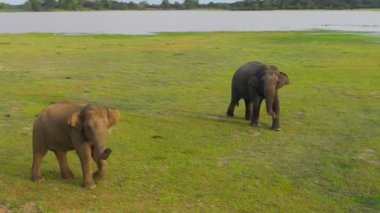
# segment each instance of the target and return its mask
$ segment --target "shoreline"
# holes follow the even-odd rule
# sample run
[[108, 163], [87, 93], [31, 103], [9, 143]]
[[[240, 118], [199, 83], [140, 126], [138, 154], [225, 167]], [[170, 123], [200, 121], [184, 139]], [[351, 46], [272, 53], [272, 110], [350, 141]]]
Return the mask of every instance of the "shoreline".
[[0, 33], [0, 35], [23, 35], [32, 34], [51, 35], [74, 36], [103, 36], [152, 36], [166, 34], [196, 34], [229, 33], [233, 34], [236, 33], [290, 33], [294, 32], [301, 33], [309, 33], [316, 34], [314, 33], [327, 34], [331, 34], [335, 33], [344, 34], [351, 35], [349, 34], [356, 35], [365, 35], [378, 37], [380, 36], [380, 32], [362, 31], [353, 31], [335, 30], [313, 29], [308, 30], [304, 30], [282, 31], [203, 31], [171, 32], [156, 32], [136, 34], [104, 33], [67, 33], [45, 32], [36, 32], [14, 33]]

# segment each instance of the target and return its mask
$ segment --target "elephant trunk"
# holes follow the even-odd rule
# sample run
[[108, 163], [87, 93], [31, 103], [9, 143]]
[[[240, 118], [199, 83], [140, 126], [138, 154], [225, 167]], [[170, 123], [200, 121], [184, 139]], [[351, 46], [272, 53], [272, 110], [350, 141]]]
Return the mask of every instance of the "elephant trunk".
[[108, 148], [102, 150], [97, 148], [95, 148], [96, 152], [97, 158], [101, 160], [105, 160], [108, 159], [109, 155], [111, 154], [112, 150]]
[[274, 120], [277, 116], [276, 114], [273, 110], [273, 106], [274, 100], [276, 93], [276, 88], [274, 87], [265, 87], [264, 90], [264, 94], [266, 102], [266, 110], [269, 116], [270, 115]]
[[105, 138], [103, 137], [98, 137], [97, 140], [92, 141], [94, 142], [95, 154], [96, 158], [100, 159], [101, 160], [106, 160], [109, 156], [111, 154], [112, 150], [108, 148], [105, 148], [103, 144], [105, 144]]

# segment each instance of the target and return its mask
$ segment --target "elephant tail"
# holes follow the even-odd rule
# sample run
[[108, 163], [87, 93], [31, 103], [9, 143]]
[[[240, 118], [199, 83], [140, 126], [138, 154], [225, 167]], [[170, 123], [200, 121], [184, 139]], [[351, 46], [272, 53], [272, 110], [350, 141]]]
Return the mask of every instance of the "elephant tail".
[[231, 99], [230, 104], [227, 110], [227, 116], [233, 117], [234, 115], [234, 110], [235, 106], [239, 106], [239, 100], [237, 91], [233, 88], [232, 87], [231, 94]]
[[238, 89], [233, 87], [231, 90], [231, 104], [232, 102], [235, 106], [239, 106], [239, 102], [240, 98], [239, 94]]

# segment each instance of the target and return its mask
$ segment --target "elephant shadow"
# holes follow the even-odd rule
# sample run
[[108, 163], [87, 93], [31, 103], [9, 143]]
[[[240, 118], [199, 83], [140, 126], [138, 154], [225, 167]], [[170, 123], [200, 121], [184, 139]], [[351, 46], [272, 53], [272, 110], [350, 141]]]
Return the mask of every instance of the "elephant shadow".
[[[196, 112], [177, 110], [171, 110], [170, 113], [172, 115], [189, 118], [190, 119], [195, 119], [205, 121], [220, 123], [228, 124], [232, 124], [244, 127], [253, 128], [255, 128], [249, 125], [249, 122], [242, 117], [234, 116], [236, 117], [229, 117], [224, 114], [225, 113], [216, 114], [218, 113]], [[271, 128], [271, 125], [270, 121], [266, 122], [267, 121], [264, 121], [258, 124], [258, 128], [269, 129]]]
[[[7, 177], [12, 180], [16, 180], [24, 182], [28, 182], [33, 183], [31, 180], [30, 173], [32, 159], [31, 158], [32, 156], [28, 157], [28, 159], [25, 159], [27, 155], [30, 155], [29, 149], [28, 152], [23, 155], [18, 157], [16, 156], [11, 158], [9, 157], [1, 157], [0, 160], [2, 162], [0, 166], [0, 177]], [[56, 163], [56, 160], [54, 154], [49, 152], [46, 156], [46, 158], [44, 161], [44, 165], [42, 173], [43, 173], [45, 179], [43, 182], [49, 181], [50, 182], [57, 182], [63, 183], [69, 185], [77, 185], [81, 182], [80, 171], [75, 170], [74, 173], [77, 174], [75, 178], [63, 181], [60, 175], [59, 167]]]
[[200, 120], [213, 122], [230, 124], [232, 123], [243, 126], [248, 126], [248, 125], [247, 121], [242, 118], [236, 117], [228, 117], [222, 113], [219, 114], [213, 113], [194, 112], [188, 111], [174, 110], [171, 110], [169, 114], [181, 117], [185, 117], [191, 119], [195, 119]]

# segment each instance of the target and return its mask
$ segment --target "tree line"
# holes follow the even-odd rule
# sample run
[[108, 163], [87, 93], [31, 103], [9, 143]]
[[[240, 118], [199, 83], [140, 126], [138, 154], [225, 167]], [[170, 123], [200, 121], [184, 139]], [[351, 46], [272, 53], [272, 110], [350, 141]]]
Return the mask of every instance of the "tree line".
[[15, 6], [2, 3], [0, 3], [0, 9], [14, 8], [32, 11], [68, 10], [177, 10], [200, 9], [238, 10], [266, 10], [289, 9], [345, 9], [368, 8], [380, 8], [380, 0], [244, 0], [231, 3], [217, 3], [211, 2], [207, 4], [200, 4], [198, 0], [185, 0], [181, 3], [176, 1], [177, 2], [172, 3], [167, 0], [162, 0], [161, 4], [158, 5], [149, 3], [145, 1], [139, 3], [129, 2], [121, 2], [114, 0], [28, 0], [22, 5]]

